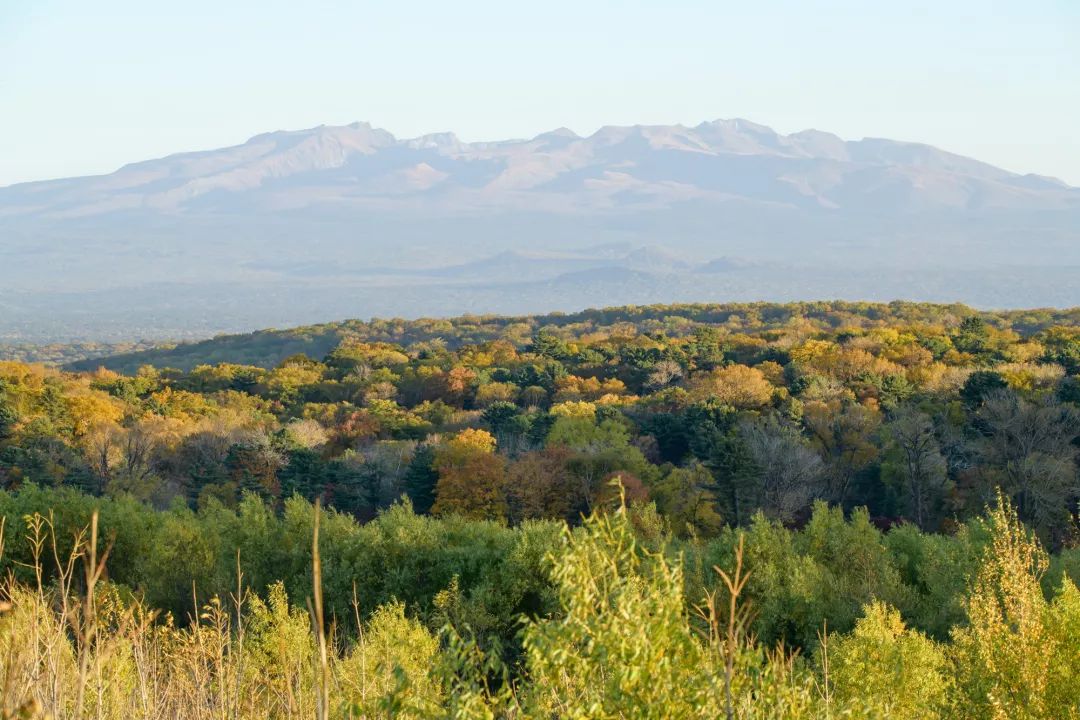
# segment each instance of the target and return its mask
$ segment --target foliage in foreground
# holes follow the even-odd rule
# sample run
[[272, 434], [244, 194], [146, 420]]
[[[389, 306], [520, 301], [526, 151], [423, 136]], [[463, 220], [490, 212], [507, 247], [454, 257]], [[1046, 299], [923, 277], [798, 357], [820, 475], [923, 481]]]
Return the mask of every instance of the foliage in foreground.
[[[879, 598], [868, 602], [851, 633], [831, 633], [823, 626], [816, 651], [808, 656], [759, 642], [749, 630], [755, 607], [745, 599], [757, 568], [742, 536], [727, 568], [713, 568], [720, 581], [698, 604], [686, 599], [683, 561], [650, 539], [648, 512], [595, 512], [576, 531], [564, 527], [547, 555], [543, 570], [558, 598], [552, 613], [521, 618], [521, 660], [508, 666], [496, 648], [480, 646], [465, 625], [453, 621], [461, 599], [456, 579], [435, 600], [446, 622], [434, 633], [397, 602], [387, 602], [361, 620], [357, 600], [355, 633], [344, 632], [345, 621], [325, 616], [321, 600], [323, 543], [317, 514], [314, 526], [313, 578], [307, 612], [289, 601], [282, 584], [272, 584], [263, 599], [251, 592], [238, 572], [235, 592], [209, 600], [184, 628], [158, 616], [139, 597], [103, 579], [108, 553], [99, 549], [97, 516], [64, 552], [48, 520], [39, 515], [26, 518], [32, 580], [26, 584], [9, 575], [0, 604], [0, 665], [4, 718], [299, 718], [322, 717], [483, 718], [997, 718], [1064, 719], [1080, 717], [1080, 591], [1064, 576], [1048, 600], [1040, 585], [1048, 557], [1005, 498], [979, 523], [989, 539], [963, 598], [964, 617], [942, 643], [908, 627], [895, 609]], [[48, 583], [42, 567], [55, 563], [55, 580]]]

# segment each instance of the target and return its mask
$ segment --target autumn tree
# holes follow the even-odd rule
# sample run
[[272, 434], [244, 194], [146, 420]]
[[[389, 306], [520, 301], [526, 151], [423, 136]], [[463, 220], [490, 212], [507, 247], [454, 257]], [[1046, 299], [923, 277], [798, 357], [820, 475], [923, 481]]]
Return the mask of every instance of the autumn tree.
[[563, 445], [525, 453], [509, 465], [506, 485], [509, 518], [514, 524], [529, 519], [548, 518], [573, 519], [571, 511], [576, 505], [575, 501], [579, 488], [567, 465], [573, 452]]
[[858, 403], [846, 403], [836, 400], [826, 403], [817, 401], [805, 403], [803, 421], [812, 440], [821, 453], [828, 469], [825, 474], [828, 500], [843, 505], [848, 499], [850, 491], [857, 475], [879, 456], [879, 449], [875, 441], [875, 435], [881, 423], [881, 415], [874, 409]]
[[1070, 578], [1064, 578], [1053, 602], [1047, 602], [1040, 582], [1048, 567], [1048, 556], [1036, 538], [1022, 525], [1015, 509], [1005, 496], [999, 494], [997, 504], [984, 524], [992, 536], [965, 603], [969, 623], [952, 631], [953, 649], [962, 697], [959, 717], [1003, 720], [1020, 717], [1041, 720], [1074, 717], [1080, 704], [1080, 684], [1076, 683], [1077, 641], [1080, 637], [1080, 593]]
[[505, 519], [507, 510], [505, 494], [506, 472], [504, 459], [495, 453], [496, 439], [487, 431], [468, 428], [435, 449], [434, 466], [438, 473], [435, 502], [431, 511], [437, 515], [458, 514], [468, 518], [500, 520]]
[[239, 490], [254, 492], [266, 499], [280, 499], [281, 491], [278, 473], [287, 461], [285, 454], [274, 444], [272, 438], [264, 433], [252, 432], [230, 447], [226, 460], [226, 466], [230, 479]]
[[477, 376], [475, 372], [467, 367], [456, 366], [444, 375], [445, 389], [441, 395], [448, 403], [457, 407], [462, 407], [468, 402], [473, 392]]
[[692, 376], [690, 383], [691, 393], [699, 399], [713, 398], [720, 403], [740, 409], [756, 409], [768, 405], [772, 399], [775, 388], [766, 378], [763, 372], [757, 368], [740, 365], [730, 365], [717, 368], [708, 373]]
[[149, 500], [161, 491], [167, 464], [167, 457], [175, 448], [185, 433], [182, 421], [154, 416], [149, 416], [128, 427], [113, 425], [99, 425], [85, 437], [88, 459], [103, 489], [110, 494], [128, 493], [142, 500]]
[[653, 389], [660, 389], [680, 380], [684, 376], [684, 371], [681, 365], [677, 362], [673, 360], [663, 360], [653, 365], [645, 382], [646, 387]]
[[[577, 490], [573, 497], [581, 504], [575, 510], [590, 510], [604, 488], [603, 479], [622, 470], [640, 477], [650, 474], [650, 465], [639, 449], [630, 444], [630, 434], [624, 423], [614, 419], [607, 419], [597, 422], [592, 418], [569, 414], [558, 417], [548, 434], [547, 441], [548, 447], [565, 448], [571, 452], [566, 464], [577, 481]], [[578, 405], [573, 402], [562, 405]]]

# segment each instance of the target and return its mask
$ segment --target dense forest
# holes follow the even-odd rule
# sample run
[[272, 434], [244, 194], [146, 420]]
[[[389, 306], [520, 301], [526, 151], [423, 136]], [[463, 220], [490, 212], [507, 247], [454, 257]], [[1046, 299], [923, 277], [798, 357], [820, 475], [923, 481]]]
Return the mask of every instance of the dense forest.
[[71, 345], [21, 346], [20, 352], [0, 346], [0, 359], [30, 359], [68, 365], [75, 370], [94, 370], [101, 366], [131, 374], [144, 365], [190, 370], [197, 365], [226, 362], [270, 368], [291, 355], [301, 353], [318, 359], [346, 340], [408, 345], [426, 341], [442, 341], [451, 349], [504, 338], [520, 348], [526, 347], [535, 333], [544, 328], [569, 335], [618, 330], [615, 326], [630, 323], [638, 333], [681, 336], [699, 327], [722, 326], [730, 332], [759, 333], [801, 323], [824, 330], [847, 326], [868, 327], [896, 324], [954, 324], [966, 317], [979, 317], [992, 326], [1028, 334], [1054, 326], [1080, 325], [1080, 307], [1064, 310], [1046, 309], [981, 312], [963, 305], [942, 305], [896, 301], [890, 304], [838, 302], [689, 304], [612, 307], [575, 312], [525, 316], [471, 315], [447, 318], [353, 320], [279, 330], [266, 330], [240, 335], [225, 335], [202, 341], [149, 347], [149, 343], [117, 344], [84, 343]]
[[0, 564], [9, 573], [0, 610], [6, 713], [48, 711], [60, 717], [713, 717], [1080, 718], [1080, 474], [1080, 311], [981, 313], [959, 305], [805, 303], [628, 307], [540, 317], [354, 322], [222, 338], [59, 368], [0, 361]]

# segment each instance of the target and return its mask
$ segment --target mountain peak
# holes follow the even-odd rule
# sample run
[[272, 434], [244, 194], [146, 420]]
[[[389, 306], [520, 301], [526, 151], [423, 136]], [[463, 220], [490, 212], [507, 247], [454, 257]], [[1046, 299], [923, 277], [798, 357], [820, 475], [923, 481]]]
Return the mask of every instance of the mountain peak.
[[733, 118], [729, 119], [718, 119], [701, 123], [695, 129], [721, 128], [739, 132], [745, 132], [757, 134], [776, 134], [774, 130], [770, 127], [741, 118]]
[[564, 126], [540, 134], [535, 137], [534, 140], [554, 138], [576, 139], [580, 139], [580, 136], [572, 130]]
[[405, 141], [405, 145], [411, 149], [461, 150], [463, 144], [453, 132], [440, 132], [427, 134], [414, 138]]

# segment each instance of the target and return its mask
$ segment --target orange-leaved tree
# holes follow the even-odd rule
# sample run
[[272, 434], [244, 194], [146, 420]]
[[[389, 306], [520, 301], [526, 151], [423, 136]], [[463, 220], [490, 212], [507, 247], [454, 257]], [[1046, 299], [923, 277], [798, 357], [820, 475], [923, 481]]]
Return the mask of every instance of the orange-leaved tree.
[[505, 519], [507, 508], [505, 494], [506, 472], [504, 459], [495, 453], [495, 438], [485, 430], [466, 429], [444, 443], [435, 450], [434, 466], [438, 473], [436, 488], [436, 498], [432, 511], [435, 515], [448, 515], [455, 514], [470, 518], [500, 520]]

